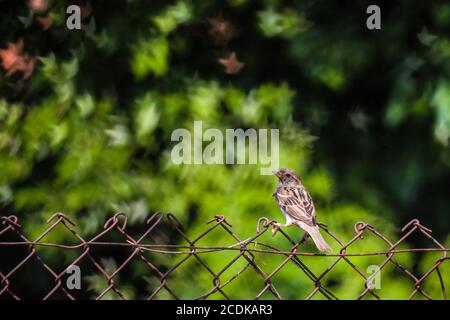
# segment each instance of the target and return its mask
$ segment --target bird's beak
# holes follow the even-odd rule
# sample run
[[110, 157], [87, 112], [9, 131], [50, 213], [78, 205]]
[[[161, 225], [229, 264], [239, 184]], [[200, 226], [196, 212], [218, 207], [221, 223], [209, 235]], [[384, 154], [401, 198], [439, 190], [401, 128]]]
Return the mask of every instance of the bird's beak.
[[279, 178], [281, 178], [279, 170], [274, 170], [271, 172]]

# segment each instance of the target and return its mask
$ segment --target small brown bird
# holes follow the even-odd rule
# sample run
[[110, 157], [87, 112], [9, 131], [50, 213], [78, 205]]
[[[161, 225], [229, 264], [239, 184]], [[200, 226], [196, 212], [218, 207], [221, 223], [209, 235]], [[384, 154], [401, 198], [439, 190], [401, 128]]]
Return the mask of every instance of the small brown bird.
[[287, 168], [282, 168], [272, 172], [278, 177], [280, 182], [273, 196], [286, 219], [286, 223], [284, 224], [275, 223], [276, 228], [271, 232], [275, 234], [279, 227], [287, 227], [295, 224], [298, 226], [311, 236], [317, 248], [321, 251], [330, 251], [332, 250], [321, 235], [316, 220], [316, 213], [312, 199], [298, 175], [293, 171]]

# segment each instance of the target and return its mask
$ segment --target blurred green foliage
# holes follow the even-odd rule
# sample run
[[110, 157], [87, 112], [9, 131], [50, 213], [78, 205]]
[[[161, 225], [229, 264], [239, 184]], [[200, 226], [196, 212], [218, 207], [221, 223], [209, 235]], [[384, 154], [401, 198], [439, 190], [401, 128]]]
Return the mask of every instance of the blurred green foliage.
[[[69, 1], [51, 1], [49, 7], [54, 23], [46, 31], [30, 13], [30, 8], [22, 1], [0, 0], [0, 48], [23, 39], [28, 54], [39, 58], [31, 78], [0, 72], [0, 214], [17, 214], [30, 238], [36, 238], [43, 230], [43, 222], [56, 211], [64, 212], [75, 219], [82, 234], [91, 235], [101, 229], [106, 218], [119, 210], [129, 213], [131, 227], [142, 225], [151, 212], [158, 210], [174, 213], [188, 228], [188, 235], [195, 236], [205, 229], [204, 223], [217, 213], [225, 215], [241, 239], [253, 235], [260, 216], [281, 220], [281, 214], [271, 196], [277, 182], [274, 177], [260, 175], [257, 165], [193, 165], [175, 166], [170, 160], [171, 132], [179, 127], [192, 130], [194, 120], [202, 120], [205, 128], [280, 128], [280, 166], [292, 168], [299, 172], [315, 201], [319, 219], [344, 240], [350, 240], [354, 234], [353, 225], [361, 220], [373, 225], [393, 240], [399, 237], [401, 226], [412, 218], [418, 218], [442, 239], [448, 236], [450, 203], [448, 199], [450, 168], [450, 3], [446, 1], [399, 1], [382, 5], [382, 31], [366, 30], [366, 1], [269, 1], [92, 1], [93, 13], [83, 20], [84, 31], [70, 31], [65, 28], [65, 8]], [[192, 258], [171, 278], [171, 288], [185, 299], [212, 289], [211, 276]], [[336, 295], [345, 298], [353, 298], [364, 289], [359, 275], [342, 261], [324, 281]], [[141, 298], [160, 281], [137, 261], [118, 281], [128, 298]], [[314, 286], [294, 265], [289, 265], [273, 279], [285, 298], [305, 298]], [[381, 298], [406, 299], [413, 288], [404, 276], [390, 264], [382, 274]], [[256, 274], [249, 270], [224, 290], [235, 298], [252, 298], [262, 287], [264, 281], [255, 281]], [[219, 16], [236, 26], [236, 36], [225, 46], [219, 46], [210, 38], [208, 19]], [[217, 59], [234, 50], [245, 66], [239, 74], [226, 75]], [[401, 263], [420, 275], [432, 261], [432, 254], [417, 256], [402, 255]], [[236, 251], [202, 256], [214, 271], [218, 271], [235, 256]], [[369, 235], [350, 250], [357, 252], [383, 251], [387, 246]], [[228, 245], [233, 241], [217, 231], [203, 240], [198, 245]], [[264, 270], [269, 273], [282, 261], [282, 257], [256, 255]], [[89, 273], [85, 280], [94, 295], [107, 285], [103, 278]], [[332, 258], [304, 258], [304, 262], [315, 271], [325, 270]], [[371, 264], [380, 264], [385, 257], [351, 258], [364, 271]], [[112, 272], [126, 253], [110, 252], [111, 259], [101, 261]], [[157, 255], [154, 259], [162, 269], [167, 268], [182, 257]], [[62, 257], [48, 253], [46, 258], [53, 263], [69, 263], [75, 256]], [[51, 241], [69, 241], [70, 235], [57, 231], [44, 239]], [[263, 240], [285, 250], [290, 247], [278, 236]], [[127, 280], [142, 278], [148, 284], [144, 289], [127, 286]], [[224, 282], [246, 262], [241, 259], [220, 279]], [[176, 243], [184, 243], [167, 231], [155, 238]], [[430, 292], [439, 293], [439, 282], [427, 282]], [[294, 239], [300, 239], [302, 233], [293, 228], [286, 230]], [[419, 238], [411, 241], [411, 245], [426, 246], [426, 242]], [[170, 298], [164, 290], [156, 298]], [[309, 243], [304, 250], [315, 251]], [[449, 272], [444, 270], [447, 285]], [[104, 298], [119, 298], [111, 294]]]

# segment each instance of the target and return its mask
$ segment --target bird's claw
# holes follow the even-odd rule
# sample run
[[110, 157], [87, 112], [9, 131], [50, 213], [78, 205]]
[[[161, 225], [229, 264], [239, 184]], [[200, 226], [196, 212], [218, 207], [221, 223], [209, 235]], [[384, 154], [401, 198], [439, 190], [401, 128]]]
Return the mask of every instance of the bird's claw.
[[273, 224], [272, 235], [272, 237], [274, 237], [276, 233], [277, 233], [280, 228], [279, 224], [278, 223], [274, 223], [276, 224]]
[[306, 243], [310, 237], [311, 236], [307, 233], [304, 233], [303, 237], [302, 238], [299, 243], [302, 244]]

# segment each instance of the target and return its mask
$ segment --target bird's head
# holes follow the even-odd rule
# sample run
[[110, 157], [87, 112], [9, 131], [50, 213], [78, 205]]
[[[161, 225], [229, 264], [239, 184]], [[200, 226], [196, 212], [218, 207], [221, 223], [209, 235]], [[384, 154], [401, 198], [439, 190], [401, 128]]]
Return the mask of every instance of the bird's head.
[[278, 177], [279, 181], [283, 183], [284, 184], [300, 184], [302, 183], [300, 177], [292, 170], [288, 168], [281, 168], [272, 172]]

